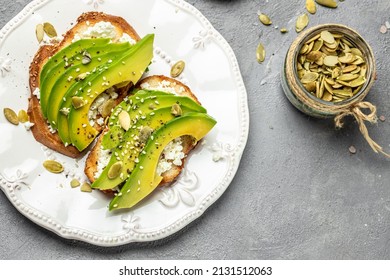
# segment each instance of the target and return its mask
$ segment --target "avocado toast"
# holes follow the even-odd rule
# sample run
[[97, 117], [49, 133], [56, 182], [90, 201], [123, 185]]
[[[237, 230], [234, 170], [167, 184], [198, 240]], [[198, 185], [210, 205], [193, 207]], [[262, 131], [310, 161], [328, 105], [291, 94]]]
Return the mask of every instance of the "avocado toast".
[[176, 80], [163, 76], [150, 76], [140, 81], [135, 90], [113, 110], [112, 114], [108, 121], [108, 127], [99, 138], [88, 157], [86, 162], [85, 173], [92, 183], [92, 188], [108, 191], [114, 191], [116, 195], [110, 204], [110, 209], [130, 208], [147, 196], [157, 187], [173, 182], [178, 176], [183, 168], [186, 157], [198, 142], [202, 138], [212, 129], [216, 122], [207, 113], [206, 109], [200, 105], [198, 100], [188, 87]]
[[[134, 77], [122, 75], [127, 79], [118, 79], [120, 70], [116, 69], [114, 74], [106, 68], [112, 68], [110, 63], [118, 65], [114, 60], [126, 63], [125, 59], [131, 56], [131, 49], [140, 39], [139, 35], [123, 18], [102, 13], [94, 12], [83, 13], [77, 20], [77, 23], [66, 33], [61, 41], [54, 44], [41, 45], [30, 66], [30, 76], [29, 80], [31, 95], [29, 101], [28, 113], [31, 121], [34, 125], [31, 130], [36, 140], [55, 151], [74, 158], [80, 157], [83, 151], [104, 128], [104, 118], [102, 114], [102, 107], [113, 107], [121, 102], [126, 95], [128, 90], [141, 76], [151, 59], [153, 36], [149, 36], [148, 54]], [[89, 108], [87, 119], [83, 116], [84, 123], [76, 129], [76, 134], [86, 136], [88, 141], [81, 139], [82, 144], [77, 147], [71, 144], [68, 121], [73, 104], [68, 103], [73, 100], [75, 104], [84, 98], [89, 99], [89, 103], [83, 101], [87, 106], [79, 110], [84, 113]], [[94, 78], [104, 80], [96, 90], [91, 95], [92, 89], [87, 88]], [[114, 76], [112, 83], [107, 78], [104, 70]], [[63, 129], [58, 130], [58, 118]], [[81, 140], [76, 137], [77, 144]], [[121, 83], [117, 84], [118, 81], [126, 81]], [[99, 78], [97, 72], [101, 72]]]

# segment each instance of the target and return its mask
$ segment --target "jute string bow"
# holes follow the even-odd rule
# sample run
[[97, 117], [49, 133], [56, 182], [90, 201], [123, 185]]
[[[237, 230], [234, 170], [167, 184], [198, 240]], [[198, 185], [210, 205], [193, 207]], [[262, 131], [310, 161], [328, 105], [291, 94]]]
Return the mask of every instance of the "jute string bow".
[[[382, 147], [375, 142], [369, 135], [368, 130], [364, 122], [366, 121], [373, 124], [377, 122], [376, 106], [375, 106], [369, 102], [362, 101], [356, 103], [352, 105], [348, 108], [342, 110], [334, 119], [336, 128], [343, 128], [343, 119], [347, 116], [353, 116], [356, 120], [358, 124], [360, 131], [370, 146], [376, 153], [380, 153], [384, 155], [390, 159], [390, 154], [384, 152]], [[361, 109], [368, 109], [370, 113], [366, 114]]]

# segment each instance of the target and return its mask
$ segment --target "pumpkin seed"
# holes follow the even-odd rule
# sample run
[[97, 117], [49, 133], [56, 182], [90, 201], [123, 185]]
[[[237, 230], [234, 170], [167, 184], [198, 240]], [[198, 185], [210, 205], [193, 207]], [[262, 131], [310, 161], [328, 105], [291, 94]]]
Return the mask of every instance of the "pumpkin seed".
[[302, 31], [302, 30], [306, 28], [309, 22], [309, 18], [307, 14], [303, 14], [301, 15], [297, 18], [296, 25], [296, 32], [298, 32], [298, 33]]
[[315, 92], [316, 90], [316, 82], [314, 81], [312, 82], [311, 82], [303, 84], [303, 85], [306, 89], [307, 91], [311, 92]]
[[330, 44], [334, 44], [335, 42], [334, 36], [328, 31], [325, 30], [321, 32], [321, 38], [325, 43]]
[[19, 120], [17, 115], [12, 109], [8, 108], [4, 108], [3, 111], [4, 115], [7, 120], [8, 121], [12, 124], [17, 125], [19, 124]]
[[331, 67], [333, 67], [337, 65], [338, 61], [339, 58], [336, 56], [329, 55], [324, 58], [324, 65]]
[[80, 186], [80, 184], [79, 180], [75, 179], [72, 179], [70, 183], [70, 185], [72, 188], [76, 188], [76, 187]]
[[109, 179], [114, 179], [118, 177], [121, 173], [122, 171], [123, 165], [122, 161], [117, 161], [119, 162], [114, 163], [110, 168], [107, 175]]
[[357, 69], [358, 66], [356, 65], [350, 65], [348, 66], [343, 69], [342, 70], [343, 73], [348, 73], [353, 71]]
[[18, 113], [18, 119], [20, 123], [24, 123], [28, 121], [29, 119], [27, 112], [24, 110], [20, 110]]
[[326, 78], [324, 78], [324, 86], [327, 91], [331, 94], [333, 94], [333, 89], [332, 88], [327, 82]]
[[344, 86], [336, 82], [333, 86], [332, 84], [332, 88], [337, 89], [341, 88]]
[[92, 191], [92, 189], [90, 184], [86, 182], [85, 182], [81, 185], [80, 190], [80, 191], [85, 192], [91, 193]]
[[[111, 114], [112, 110], [116, 105], [116, 102], [112, 99], [108, 99], [102, 106], [102, 110], [101, 114], [103, 118], [105, 118]], [[124, 112], [126, 111], [123, 111], [120, 113]]]
[[151, 135], [152, 135], [153, 131], [153, 129], [152, 128], [148, 126], [144, 126], [140, 131], [139, 136], [138, 134], [139, 138], [139, 141], [142, 143], [146, 143]]
[[83, 54], [82, 60], [82, 64], [85, 65], [89, 64], [92, 60], [91, 55], [86, 51], [84, 51]]
[[355, 79], [359, 77], [359, 75], [358, 74], [354, 74], [349, 73], [341, 75], [336, 79], [339, 81], [350, 81]]
[[357, 87], [362, 85], [366, 82], [366, 78], [362, 76], [359, 76], [358, 78], [350, 82], [350, 86], [353, 87]]
[[64, 171], [64, 168], [61, 163], [58, 162], [53, 160], [47, 160], [43, 162], [43, 165], [45, 169], [52, 173], [60, 173]]
[[54, 27], [51, 23], [47, 22], [46, 21], [43, 25], [44, 32], [51, 38], [56, 37], [57, 35], [57, 33]]
[[328, 101], [328, 102], [332, 101], [333, 95], [332, 97], [332, 93], [331, 95], [330, 93], [326, 91], [323, 95], [322, 98], [324, 101]]
[[352, 64], [359, 65], [366, 62], [364, 60], [362, 57], [358, 56], [356, 56], [356, 58], [352, 63]]
[[127, 111], [123, 110], [118, 116], [119, 123], [122, 128], [126, 131], [130, 128], [131, 124], [131, 121], [129, 113]]
[[176, 103], [172, 105], [171, 110], [171, 114], [176, 117], [181, 116], [182, 114], [182, 110], [179, 104]]
[[72, 104], [75, 109], [78, 109], [84, 106], [85, 104], [86, 106], [86, 101], [81, 97], [77, 96], [73, 96], [72, 99]]
[[320, 38], [320, 34], [318, 34], [314, 36], [305, 42], [308, 44], [319, 39]]
[[339, 62], [347, 64], [351, 63], [357, 59], [357, 58], [354, 54], [350, 53], [346, 53], [345, 55], [338, 58]]
[[338, 97], [342, 98], [347, 97], [352, 97], [352, 91], [351, 91], [344, 89], [335, 89], [334, 91], [333, 89], [333, 94]]
[[185, 62], [181, 60], [177, 62], [172, 66], [170, 73], [171, 77], [175, 78], [179, 76], [180, 76], [180, 75], [184, 70], [185, 66]]
[[306, 0], [306, 8], [309, 13], [314, 14], [316, 13], [316, 5], [314, 1], [315, 0]]
[[37, 26], [36, 24], [36, 37], [39, 43], [41, 43], [43, 40], [45, 31], [44, 33], [44, 26], [42, 24], [38, 24]]
[[360, 91], [363, 86], [363, 84], [359, 86], [352, 92], [353, 94], [354, 95], [355, 95]]
[[325, 88], [324, 78], [322, 78], [319, 89], [319, 92], [317, 92], [317, 98], [320, 98], [320, 100], [323, 96]]
[[306, 54], [309, 48], [309, 46], [310, 45], [307, 44], [303, 45], [300, 51], [300, 54]]
[[259, 13], [261, 14], [258, 16], [261, 23], [265, 25], [271, 25], [272, 23], [272, 22], [269, 16], [263, 13]]
[[319, 40], [316, 40], [313, 46], [313, 51], [318, 51], [322, 48], [323, 44], [323, 40], [321, 39], [317, 39]]
[[256, 54], [257, 61], [260, 63], [264, 62], [266, 56], [266, 52], [264, 47], [260, 42], [257, 47]]
[[352, 48], [350, 49], [351, 53], [355, 54], [356, 56], [363, 57], [363, 55], [361, 51], [357, 48]]
[[337, 2], [336, 2], [333, 0], [315, 0], [317, 3], [323, 6], [331, 8], [337, 8]]
[[303, 84], [308, 83], [314, 82], [319, 76], [319, 74], [317, 73], [312, 72], [308, 72], [302, 77], [301, 81]]
[[322, 59], [322, 53], [319, 51], [310, 51], [312, 52], [308, 53], [306, 57], [308, 61], [313, 62], [319, 60], [321, 57]]

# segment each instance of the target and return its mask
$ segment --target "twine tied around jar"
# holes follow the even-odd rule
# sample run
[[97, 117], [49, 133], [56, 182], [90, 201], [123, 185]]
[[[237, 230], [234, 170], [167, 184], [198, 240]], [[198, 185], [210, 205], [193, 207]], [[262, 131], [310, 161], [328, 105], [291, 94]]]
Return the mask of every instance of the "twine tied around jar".
[[[354, 104], [350, 107], [342, 110], [334, 119], [336, 128], [343, 128], [343, 119], [347, 116], [353, 116], [358, 123], [359, 129], [363, 136], [374, 151], [374, 152], [383, 154], [390, 159], [390, 154], [384, 152], [382, 147], [373, 140], [369, 135], [368, 130], [364, 122], [366, 121], [373, 124], [377, 122], [376, 106], [366, 101], [362, 101]], [[367, 109], [371, 112], [368, 114], [363, 113], [362, 109]]]

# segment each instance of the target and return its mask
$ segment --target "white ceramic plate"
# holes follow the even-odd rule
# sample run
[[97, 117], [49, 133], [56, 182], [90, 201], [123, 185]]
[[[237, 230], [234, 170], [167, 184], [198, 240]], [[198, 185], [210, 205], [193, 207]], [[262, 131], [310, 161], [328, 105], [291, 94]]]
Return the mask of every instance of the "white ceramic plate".
[[[65, 238], [75, 239], [102, 246], [113, 246], [134, 242], [150, 241], [166, 237], [182, 228], [198, 217], [223, 194], [236, 173], [248, 136], [249, 118], [246, 92], [235, 56], [229, 45], [200, 12], [186, 2], [177, 0], [35, 0], [0, 31], [0, 108], [8, 107], [15, 110], [26, 109], [29, 95], [28, 82], [28, 66], [39, 46], [35, 36], [35, 27], [38, 23], [51, 22], [59, 33], [64, 33], [82, 12], [96, 10], [124, 17], [142, 36], [155, 32], [155, 57], [149, 73], [169, 75], [171, 65], [178, 60], [186, 61], [186, 68], [181, 78], [196, 94], [201, 102], [218, 123], [191, 155], [178, 181], [169, 188], [158, 189], [138, 207], [129, 211], [109, 212], [107, 208], [110, 199], [100, 192], [84, 193], [70, 187], [69, 183], [72, 178], [86, 179], [83, 173], [83, 159], [76, 161], [47, 149], [35, 141], [30, 131], [26, 130], [23, 125], [15, 126], [9, 124], [1, 113], [0, 120], [0, 186], [13, 205], [24, 215], [33, 221]], [[64, 164], [65, 172], [59, 175], [49, 173], [41, 166], [45, 159], [54, 159]]]

